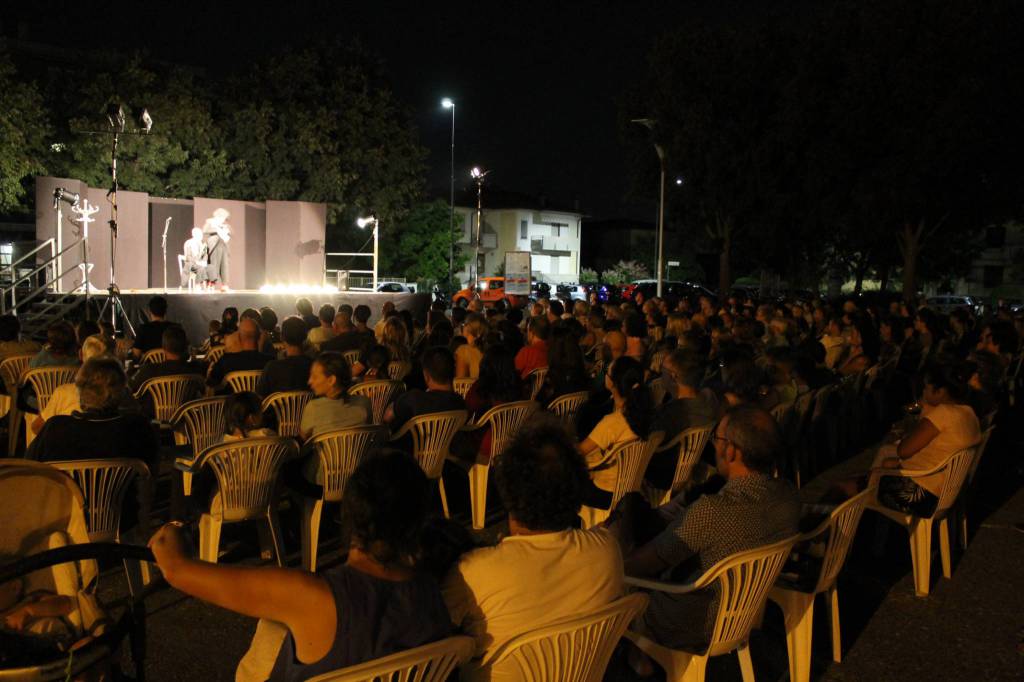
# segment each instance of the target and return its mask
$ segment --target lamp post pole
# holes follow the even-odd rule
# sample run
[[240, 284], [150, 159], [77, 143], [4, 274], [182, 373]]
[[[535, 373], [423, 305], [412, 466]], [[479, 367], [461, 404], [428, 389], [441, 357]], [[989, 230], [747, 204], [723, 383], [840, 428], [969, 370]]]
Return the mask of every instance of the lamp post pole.
[[[660, 166], [660, 174], [657, 249], [657, 284], [656, 293], [657, 297], [662, 297], [664, 264], [663, 257], [664, 217], [664, 205], [666, 162], [666, 155], [663, 146], [655, 141], [654, 146], [659, 158]], [[647, 128], [654, 134], [657, 120], [646, 118], [644, 119], [633, 119], [632, 122]]]
[[454, 276], [454, 187], [455, 177], [454, 160], [455, 138], [455, 112], [456, 106], [454, 101], [450, 98], [444, 98], [442, 101], [443, 108], [451, 110], [451, 133], [450, 156], [450, 219], [448, 228], [449, 236], [449, 255], [448, 286], [446, 289], [451, 286], [451, 282]]
[[476, 224], [474, 239], [474, 260], [473, 269], [474, 275], [473, 280], [474, 286], [479, 286], [479, 255], [481, 231], [482, 219], [482, 195], [483, 175], [481, 174], [476, 176], [477, 188], [477, 201]]

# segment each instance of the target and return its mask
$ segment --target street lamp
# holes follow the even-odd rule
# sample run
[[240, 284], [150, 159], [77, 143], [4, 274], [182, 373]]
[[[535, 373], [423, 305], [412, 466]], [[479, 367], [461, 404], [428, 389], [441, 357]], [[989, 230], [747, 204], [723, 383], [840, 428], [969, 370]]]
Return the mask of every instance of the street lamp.
[[454, 161], [455, 133], [455, 102], [450, 98], [446, 97], [442, 99], [441, 104], [443, 108], [451, 110], [450, 184], [450, 220], [448, 228], [449, 236], [449, 256], [448, 287], [450, 287], [453, 276], [454, 236], [453, 232], [454, 216], [454, 184], [455, 180]]
[[481, 233], [482, 217], [482, 188], [485, 176], [491, 171], [484, 171], [477, 167], [473, 167], [471, 171], [471, 176], [477, 184], [477, 215], [474, 244], [474, 256], [472, 285], [475, 287], [479, 285], [479, 254]]
[[[657, 284], [656, 295], [662, 297], [663, 272], [664, 270], [663, 253], [664, 219], [664, 200], [665, 190], [666, 160], [665, 149], [655, 141], [654, 145], [660, 161], [660, 180], [657, 251]], [[632, 122], [645, 127], [653, 133], [657, 124], [655, 119], [643, 118], [645, 119], [633, 119]], [[676, 184], [681, 184], [678, 178]]]
[[368, 217], [361, 217], [357, 219], [356, 223], [359, 228], [364, 229], [371, 224], [373, 225], [373, 250], [372, 289], [376, 293], [378, 284], [378, 264], [379, 252], [378, 248], [379, 242], [379, 221], [376, 215], [372, 214]]

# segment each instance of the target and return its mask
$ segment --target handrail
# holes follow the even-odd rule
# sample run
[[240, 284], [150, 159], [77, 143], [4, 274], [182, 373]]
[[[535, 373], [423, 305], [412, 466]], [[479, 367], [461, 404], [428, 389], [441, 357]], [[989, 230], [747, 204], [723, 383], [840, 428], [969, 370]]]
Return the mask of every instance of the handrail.
[[49, 238], [40, 245], [17, 260], [8, 265], [6, 269], [10, 269], [13, 277], [14, 269], [17, 265], [50, 245], [54, 240], [53, 238]]
[[[12, 265], [11, 276], [12, 280], [10, 286], [0, 289], [0, 312], [7, 313], [7, 294], [11, 293], [12, 300], [10, 309], [13, 314], [17, 314], [18, 308], [33, 300], [53, 286], [65, 276], [80, 268], [79, 264], [74, 265], [63, 271], [34, 290], [27, 296], [19, 301], [16, 297], [18, 284], [25, 281], [30, 281], [36, 274], [53, 266], [58, 258], [69, 250], [83, 246], [85, 242], [84, 237], [66, 247], [58, 254], [53, 255], [38, 267], [25, 275], [15, 278], [15, 272]], [[53, 241], [52, 238], [43, 243], [43, 247], [38, 247], [33, 253], [37, 252], [42, 248]], [[70, 293], [76, 292], [79, 287], [75, 287]], [[27, 255], [17, 262], [23, 261]]]

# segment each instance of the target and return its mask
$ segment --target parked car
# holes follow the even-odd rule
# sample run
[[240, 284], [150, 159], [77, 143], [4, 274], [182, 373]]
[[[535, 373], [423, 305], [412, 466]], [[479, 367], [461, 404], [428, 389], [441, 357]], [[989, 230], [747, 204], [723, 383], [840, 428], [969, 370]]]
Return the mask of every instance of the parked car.
[[479, 297], [485, 305], [492, 304], [499, 300], [505, 300], [511, 305], [516, 306], [523, 305], [525, 297], [518, 295], [510, 295], [505, 293], [505, 282], [504, 277], [481, 277], [475, 290], [467, 287], [457, 292], [452, 299], [453, 305], [459, 305], [465, 307], [472, 298]]
[[567, 301], [572, 301], [579, 300], [586, 301], [588, 297], [588, 291], [586, 286], [581, 284], [559, 284], [556, 288], [556, 295], [560, 300]]
[[416, 290], [411, 286], [407, 284], [398, 282], [392, 282], [379, 282], [376, 290], [377, 292], [394, 293], [412, 293]]
[[948, 314], [959, 308], [967, 308], [976, 314], [980, 312], [981, 301], [971, 296], [943, 295], [928, 298], [927, 303], [929, 307], [943, 314]]
[[531, 281], [531, 298], [535, 300], [542, 299], [549, 299], [551, 294], [551, 287], [547, 283], [533, 279]]
[[[662, 280], [662, 296], [669, 296], [679, 299], [686, 298], [694, 301], [701, 296], [707, 296], [713, 300], [717, 298], [714, 292], [699, 283], [684, 281]], [[645, 299], [649, 299], [657, 295], [657, 284], [656, 280], [638, 280], [622, 288], [622, 300], [633, 300], [638, 292], [643, 294]]]

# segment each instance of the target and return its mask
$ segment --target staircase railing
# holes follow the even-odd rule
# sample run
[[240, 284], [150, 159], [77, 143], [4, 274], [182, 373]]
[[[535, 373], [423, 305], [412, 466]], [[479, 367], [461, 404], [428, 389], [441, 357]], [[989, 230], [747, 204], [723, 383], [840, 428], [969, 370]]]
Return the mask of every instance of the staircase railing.
[[[0, 270], [0, 277], [11, 283], [0, 291], [0, 314], [10, 313], [16, 315], [22, 309], [39, 297], [47, 293], [61, 293], [58, 283], [62, 278], [80, 268], [79, 263], [57, 273], [58, 263], [66, 253], [75, 249], [82, 249], [82, 263], [88, 263], [86, 239], [80, 239], [57, 252], [55, 239], [51, 238], [44, 241], [38, 246]], [[37, 267], [26, 274], [18, 276], [18, 266], [32, 257], [39, 258], [38, 254], [49, 248], [49, 258], [43, 261], [36, 261]], [[25, 281], [31, 284], [38, 273], [43, 273], [43, 282], [18, 300], [18, 286]], [[89, 298], [88, 275], [86, 271], [82, 284], [66, 293], [73, 293], [84, 286], [86, 306]], [[10, 296], [10, 305], [7, 304]]]

